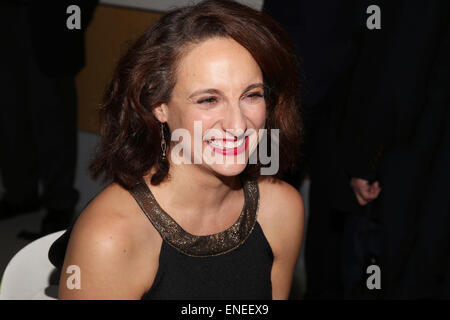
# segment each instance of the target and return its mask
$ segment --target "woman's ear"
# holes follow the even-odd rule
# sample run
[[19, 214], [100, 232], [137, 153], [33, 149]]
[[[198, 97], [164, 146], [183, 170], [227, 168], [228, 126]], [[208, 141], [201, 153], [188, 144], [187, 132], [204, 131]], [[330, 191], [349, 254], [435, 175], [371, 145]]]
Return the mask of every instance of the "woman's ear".
[[168, 111], [168, 107], [166, 103], [162, 103], [153, 108], [152, 112], [157, 119], [162, 123], [167, 122], [169, 117], [168, 116], [169, 112]]

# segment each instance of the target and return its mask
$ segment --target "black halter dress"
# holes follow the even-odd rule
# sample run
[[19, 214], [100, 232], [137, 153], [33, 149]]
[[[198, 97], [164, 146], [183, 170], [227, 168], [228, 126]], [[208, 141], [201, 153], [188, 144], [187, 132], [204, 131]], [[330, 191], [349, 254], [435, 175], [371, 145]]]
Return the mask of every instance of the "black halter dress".
[[[162, 300], [185, 299], [219, 300], [264, 299], [272, 299], [271, 274], [273, 259], [273, 253], [260, 225], [256, 220], [259, 201], [259, 194], [258, 185], [256, 180], [249, 179], [242, 182], [245, 199], [242, 211], [237, 221], [229, 228], [219, 233], [203, 236], [192, 235], [186, 231], [167, 213], [160, 207], [146, 183], [142, 181], [129, 190], [149, 220], [163, 238], [159, 259], [159, 267], [154, 281], [150, 289], [143, 295], [142, 299]], [[62, 266], [61, 252], [64, 245], [55, 243], [53, 247], [60, 247], [59, 259], [57, 248], [50, 251], [50, 259], [56, 266], [57, 260]]]

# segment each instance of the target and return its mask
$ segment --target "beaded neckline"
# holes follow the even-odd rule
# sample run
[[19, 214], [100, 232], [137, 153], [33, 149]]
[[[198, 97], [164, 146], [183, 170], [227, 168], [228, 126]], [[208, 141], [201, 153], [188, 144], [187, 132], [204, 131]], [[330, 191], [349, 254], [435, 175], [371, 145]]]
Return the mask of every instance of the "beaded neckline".
[[259, 191], [257, 181], [253, 179], [246, 179], [245, 181], [241, 178], [244, 195], [244, 204], [240, 216], [232, 226], [221, 232], [209, 235], [193, 235], [186, 231], [167, 213], [161, 208], [147, 184], [142, 180], [129, 191], [133, 196], [147, 217], [159, 233], [165, 242], [184, 254], [197, 257], [205, 257], [223, 254], [231, 251], [235, 249], [245, 242], [255, 226], [259, 202]]

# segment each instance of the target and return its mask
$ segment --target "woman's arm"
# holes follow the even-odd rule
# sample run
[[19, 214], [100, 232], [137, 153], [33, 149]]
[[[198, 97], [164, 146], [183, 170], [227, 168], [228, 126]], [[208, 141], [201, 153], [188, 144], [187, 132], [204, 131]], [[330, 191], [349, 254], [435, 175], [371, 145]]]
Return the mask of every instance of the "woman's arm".
[[146, 275], [142, 263], [141, 255], [142, 250], [138, 245], [135, 234], [140, 230], [132, 224], [136, 224], [125, 215], [117, 213], [118, 209], [114, 205], [111, 196], [112, 191], [108, 190], [90, 203], [77, 221], [70, 238], [60, 279], [59, 294], [59, 299], [140, 299], [150, 284], [147, 279], [152, 269], [147, 260]]
[[260, 218], [260, 222], [265, 234], [274, 254], [274, 258], [271, 275], [272, 287], [272, 298], [275, 300], [288, 299], [292, 282], [295, 267], [297, 263], [303, 238], [304, 222], [304, 206], [302, 198], [299, 192], [293, 187], [287, 183], [279, 180], [276, 184], [268, 184], [261, 189], [262, 213]]

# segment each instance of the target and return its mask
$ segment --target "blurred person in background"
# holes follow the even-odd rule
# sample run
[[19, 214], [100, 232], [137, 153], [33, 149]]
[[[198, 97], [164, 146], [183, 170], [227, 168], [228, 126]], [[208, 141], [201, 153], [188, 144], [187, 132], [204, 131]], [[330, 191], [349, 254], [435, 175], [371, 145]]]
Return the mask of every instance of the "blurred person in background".
[[[354, 83], [365, 82], [368, 74], [372, 76], [372, 85], [354, 87], [348, 104], [341, 147], [342, 165], [351, 178], [351, 185], [360, 204], [369, 208], [370, 214], [376, 223], [376, 235], [372, 233], [370, 241], [377, 241], [378, 252], [371, 252], [381, 271], [381, 297], [388, 299], [417, 299], [448, 298], [450, 237], [448, 230], [450, 223], [450, 207], [448, 182], [450, 178], [449, 161], [450, 57], [450, 5], [448, 1], [433, 0], [429, 1], [396, 1], [393, 27], [387, 33], [376, 64], [367, 63], [354, 74]], [[379, 181], [382, 191], [377, 194], [376, 201], [366, 189], [374, 181]], [[366, 43], [362, 56], [369, 56], [373, 50], [378, 50], [375, 43]], [[380, 6], [383, 14], [385, 9], [386, 3]], [[358, 229], [373, 232], [375, 228], [365, 229]]]
[[[307, 277], [307, 298], [427, 298], [448, 296], [448, 265], [450, 240], [446, 228], [449, 224], [448, 177], [448, 133], [449, 85], [448, 4], [444, 1], [374, 1], [327, 1], [316, 4], [305, 1], [292, 2], [288, 5], [266, 0], [264, 10], [277, 19], [295, 40], [303, 72], [303, 117], [305, 125], [304, 165], [311, 179], [310, 208], [306, 233], [305, 258]], [[369, 290], [366, 281], [370, 275], [366, 271], [370, 264], [379, 265], [381, 272], [381, 290]], [[371, 15], [368, 7], [377, 4], [381, 15], [381, 28], [370, 29], [366, 24]]]
[[[301, 184], [301, 180], [305, 175], [311, 179], [310, 192], [310, 202], [305, 247], [305, 261], [307, 282], [305, 299], [340, 298], [344, 297], [344, 284], [351, 281], [342, 279], [341, 268], [343, 261], [344, 228], [347, 217], [351, 215], [364, 215], [364, 209], [358, 203], [350, 186], [348, 177], [340, 165], [338, 144], [341, 137], [343, 120], [350, 90], [353, 84], [353, 74], [358, 66], [358, 61], [364, 36], [373, 38], [381, 36], [379, 30], [365, 34], [365, 1], [345, 1], [329, 0], [316, 3], [309, 1], [291, 1], [286, 4], [271, 0], [265, 0], [263, 10], [280, 22], [289, 33], [295, 42], [302, 72], [302, 108], [305, 127], [305, 144], [302, 148], [303, 158], [301, 166], [303, 170], [297, 178], [297, 185]], [[354, 266], [359, 272], [361, 265]]]
[[[2, 148], [1, 165], [2, 181], [5, 191], [0, 203], [0, 219], [5, 219], [29, 212], [38, 211], [42, 206], [47, 210], [39, 233], [23, 232], [19, 235], [30, 240], [66, 228], [72, 218], [79, 194], [74, 187], [77, 151], [77, 96], [75, 84], [75, 76], [85, 65], [85, 31], [98, 1], [6, 1], [1, 4], [1, 28], [5, 34], [6, 44], [2, 50], [2, 77], [1, 75], [2, 105], [0, 112], [0, 133]], [[76, 11], [68, 9], [72, 4], [79, 7], [79, 17], [72, 16]], [[39, 182], [41, 181], [43, 194], [39, 195]], [[73, 23], [76, 27], [72, 29], [67, 26]], [[78, 17], [80, 21], [79, 26], [75, 24]]]

